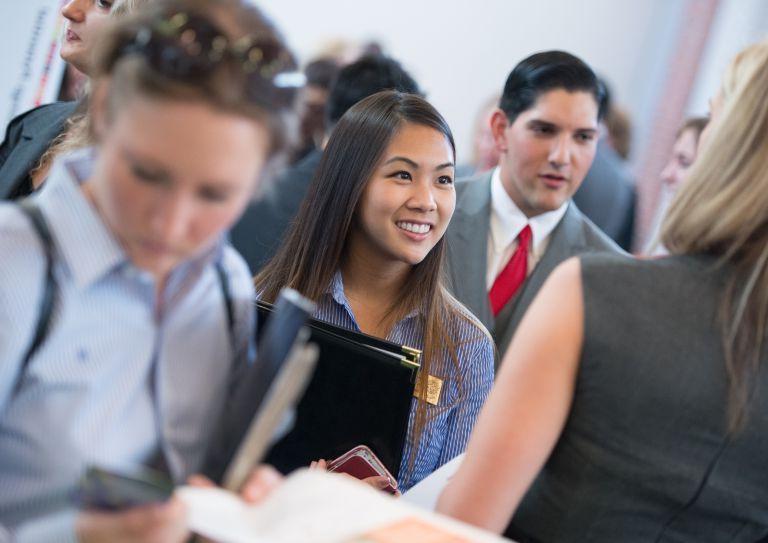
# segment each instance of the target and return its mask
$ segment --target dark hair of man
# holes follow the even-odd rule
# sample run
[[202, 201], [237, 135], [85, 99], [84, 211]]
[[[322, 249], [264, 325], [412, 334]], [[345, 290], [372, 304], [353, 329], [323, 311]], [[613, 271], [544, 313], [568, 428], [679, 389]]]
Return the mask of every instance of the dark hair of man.
[[606, 108], [605, 89], [591, 68], [579, 58], [569, 53], [561, 51], [547, 51], [531, 55], [517, 64], [508, 77], [498, 106], [506, 115], [512, 124], [519, 114], [531, 108], [542, 94], [555, 89], [563, 89], [569, 92], [583, 91], [592, 94], [598, 106], [598, 120], [602, 119]]
[[403, 69], [399, 62], [387, 56], [374, 54], [364, 56], [341, 69], [331, 87], [326, 107], [327, 127], [333, 127], [349, 109], [361, 100], [383, 90], [391, 90], [423, 96], [418, 85], [408, 72]]
[[[313, 300], [319, 299], [327, 290], [334, 276], [346, 257], [347, 240], [357, 218], [361, 198], [368, 183], [382, 160], [391, 140], [405, 122], [432, 128], [444, 135], [456, 155], [453, 137], [445, 120], [430, 104], [420, 97], [395, 91], [383, 91], [364, 99], [354, 106], [341, 118], [332, 132], [320, 163], [297, 216], [277, 254], [255, 278], [256, 289], [264, 301], [273, 302], [282, 287], [292, 287]], [[457, 318], [474, 322], [458, 310], [458, 305], [445, 288], [442, 273], [445, 244], [443, 237], [422, 261], [414, 266], [399, 296], [394, 300], [385, 320], [392, 324], [416, 308], [420, 308], [424, 317], [424, 351], [417, 385], [422, 387], [435, 359], [442, 358], [446, 351], [456, 367], [456, 325], [460, 322]], [[410, 438], [415, 444], [419, 440], [426, 422], [426, 407], [420, 402]], [[457, 378], [460, 382], [460, 372], [456, 371]]]
[[306, 85], [321, 88], [328, 91], [339, 71], [339, 66], [335, 60], [328, 58], [318, 58], [308, 63], [304, 69], [304, 73], [306, 77]]

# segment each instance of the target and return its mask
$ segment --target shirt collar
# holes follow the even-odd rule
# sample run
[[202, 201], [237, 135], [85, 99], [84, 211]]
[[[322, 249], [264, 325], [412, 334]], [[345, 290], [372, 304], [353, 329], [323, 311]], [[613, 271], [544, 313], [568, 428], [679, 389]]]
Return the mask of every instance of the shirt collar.
[[36, 198], [43, 213], [50, 226], [52, 234], [56, 242], [56, 248], [71, 272], [76, 285], [81, 288], [93, 282], [115, 268], [126, 263], [127, 258], [119, 243], [104, 223], [101, 217], [82, 192], [80, 185], [90, 175], [94, 160], [94, 153], [92, 149], [85, 149], [60, 158], [54, 164], [43, 188]]
[[[92, 204], [83, 193], [81, 185], [91, 174], [95, 158], [95, 150], [84, 149], [62, 157], [55, 162], [43, 188], [35, 197], [49, 225], [56, 244], [56, 248], [68, 267], [78, 288], [82, 288], [96, 281], [119, 267], [128, 266], [130, 262], [121, 245]], [[222, 239], [212, 247], [205, 250], [193, 258], [182, 263], [171, 273], [184, 275], [191, 270], [200, 270], [210, 263], [222, 259], [224, 243]]]
[[[332, 278], [330, 283], [325, 292], [330, 295], [335, 302], [346, 309], [355, 322], [354, 315], [344, 292], [343, 280], [341, 270], [337, 270]], [[425, 313], [423, 306], [413, 310], [404, 317], [401, 322], [411, 318], [419, 316]]]
[[535, 252], [552, 232], [565, 214], [570, 200], [566, 202], [555, 210], [546, 212], [529, 219], [519, 208], [508, 194], [501, 181], [500, 168], [496, 167], [492, 173], [491, 182], [491, 209], [492, 219], [490, 223], [490, 234], [494, 249], [498, 253], [502, 252], [515, 240], [522, 229], [528, 224], [532, 231], [532, 246]]

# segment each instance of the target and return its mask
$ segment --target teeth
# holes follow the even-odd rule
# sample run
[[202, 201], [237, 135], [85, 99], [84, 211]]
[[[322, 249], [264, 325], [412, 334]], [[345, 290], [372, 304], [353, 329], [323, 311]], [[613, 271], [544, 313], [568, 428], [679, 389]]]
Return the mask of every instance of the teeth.
[[396, 222], [397, 226], [400, 228], [414, 233], [421, 234], [427, 233], [431, 228], [431, 226], [427, 224], [418, 224], [407, 222]]

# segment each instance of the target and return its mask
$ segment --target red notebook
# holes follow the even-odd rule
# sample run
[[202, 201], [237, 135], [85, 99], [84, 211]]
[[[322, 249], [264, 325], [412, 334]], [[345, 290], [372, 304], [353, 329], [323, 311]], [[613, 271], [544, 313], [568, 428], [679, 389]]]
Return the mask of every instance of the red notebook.
[[380, 476], [384, 477], [389, 481], [389, 485], [382, 490], [394, 494], [397, 492], [397, 482], [396, 480], [371, 450], [371, 449], [364, 445], [359, 445], [337, 458], [328, 462], [327, 467], [328, 471], [347, 474], [361, 480], [369, 477]]

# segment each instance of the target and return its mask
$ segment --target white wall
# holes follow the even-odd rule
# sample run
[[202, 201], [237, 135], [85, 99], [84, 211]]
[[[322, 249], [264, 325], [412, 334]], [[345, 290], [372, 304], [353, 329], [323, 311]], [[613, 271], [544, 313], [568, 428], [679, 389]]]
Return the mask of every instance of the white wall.
[[383, 2], [368, 0], [325, 0], [318, 2], [303, 0], [258, 0], [257, 4], [273, 17], [303, 61], [310, 60], [319, 47], [329, 40], [338, 37], [363, 40], [373, 38], [381, 41], [389, 53], [400, 60], [426, 90], [431, 101], [446, 117], [454, 130], [459, 148], [459, 161], [467, 160], [473, 120], [478, 108], [490, 95], [501, 91], [507, 74], [518, 61], [535, 51], [557, 48], [568, 50], [582, 57], [612, 84], [616, 101], [628, 108], [635, 118], [638, 134], [644, 134], [644, 122], [652, 108], [661, 68], [674, 36], [682, 0], [475, 0], [390, 0]]
[[0, 0], [0, 75], [0, 127], [4, 127], [6, 122], [13, 116], [38, 104], [49, 102], [55, 99], [61, 79], [64, 66], [58, 55], [60, 30], [62, 21], [58, 13], [63, 0]]
[[687, 115], [706, 115], [708, 111], [708, 101], [717, 91], [721, 83], [721, 78], [728, 65], [737, 52], [752, 43], [768, 37], [768, 3], [764, 0], [722, 0], [716, 15], [711, 35], [702, 60], [687, 108]]

